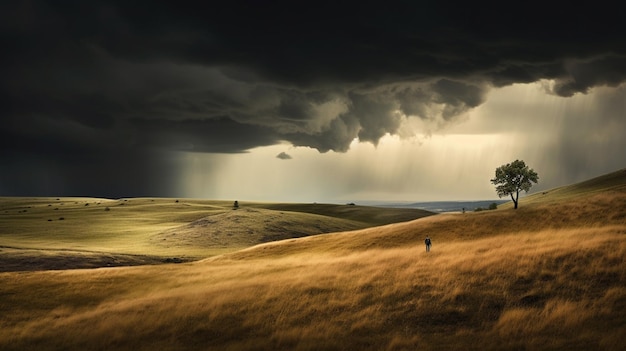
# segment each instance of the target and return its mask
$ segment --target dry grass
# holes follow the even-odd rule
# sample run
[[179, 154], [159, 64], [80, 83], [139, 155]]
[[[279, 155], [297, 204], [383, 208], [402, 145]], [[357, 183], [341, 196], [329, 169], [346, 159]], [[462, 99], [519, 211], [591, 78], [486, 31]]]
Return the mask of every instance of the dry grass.
[[[622, 350], [626, 326], [626, 191], [594, 192], [593, 194], [561, 203], [536, 203], [519, 209], [437, 216], [375, 228], [269, 243], [197, 262], [176, 265], [19, 273], [0, 273], [0, 350], [15, 350], [351, 350]], [[424, 252], [422, 240], [426, 233], [434, 239], [431, 253]]]
[[225, 257], [182, 266], [149, 267], [2, 275], [3, 287], [1, 347], [8, 350], [37, 349], [163, 349], [291, 349], [304, 350], [337, 349], [542, 349], [547, 345], [554, 349], [620, 349], [626, 319], [623, 313], [626, 302], [624, 263], [626, 240], [614, 227], [600, 230], [570, 230], [521, 233], [466, 242], [440, 243], [431, 254], [422, 253], [422, 247], [367, 250], [348, 255], [333, 253], [300, 253], [279, 258], [239, 259]]

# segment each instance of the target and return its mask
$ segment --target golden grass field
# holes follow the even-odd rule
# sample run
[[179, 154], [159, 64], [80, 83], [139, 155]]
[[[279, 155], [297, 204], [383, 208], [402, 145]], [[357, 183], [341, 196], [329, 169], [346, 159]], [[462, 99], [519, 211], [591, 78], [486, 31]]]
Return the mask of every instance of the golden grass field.
[[[0, 273], [0, 350], [624, 350], [626, 330], [626, 169], [600, 178], [521, 199], [519, 210], [504, 207], [495, 211], [429, 216], [411, 221], [265, 243], [190, 263], [125, 267]], [[429, 234], [433, 240], [432, 252], [426, 254], [422, 239]], [[152, 247], [149, 241], [136, 247]], [[96, 239], [89, 244], [106, 245]]]

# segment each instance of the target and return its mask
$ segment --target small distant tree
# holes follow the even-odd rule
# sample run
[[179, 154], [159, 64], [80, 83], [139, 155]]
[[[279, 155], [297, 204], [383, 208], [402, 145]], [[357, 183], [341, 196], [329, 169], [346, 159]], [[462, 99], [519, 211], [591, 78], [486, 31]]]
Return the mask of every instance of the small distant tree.
[[233, 205], [233, 209], [237, 209], [239, 208], [239, 204], [237, 200], [235, 200]]
[[491, 179], [491, 181], [496, 187], [496, 191], [499, 197], [510, 196], [514, 204], [514, 208], [518, 209], [518, 200], [520, 191], [528, 192], [532, 185], [532, 183], [538, 183], [538, 176], [536, 172], [528, 167], [523, 160], [516, 160], [511, 163], [506, 164], [499, 167], [495, 170], [495, 178]]

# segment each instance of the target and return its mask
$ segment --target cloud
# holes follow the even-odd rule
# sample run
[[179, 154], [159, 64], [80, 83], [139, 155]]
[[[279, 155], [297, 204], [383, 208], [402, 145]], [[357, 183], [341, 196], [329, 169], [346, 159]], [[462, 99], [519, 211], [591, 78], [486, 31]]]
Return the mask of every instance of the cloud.
[[543, 4], [510, 10], [478, 3], [451, 6], [437, 1], [403, 2], [384, 6], [374, 2], [355, 4], [331, 2], [299, 3], [212, 2], [201, 5], [186, 2], [97, 0], [86, 6], [81, 2], [59, 3], [36, 0], [25, 2], [3, 2], [0, 6], [0, 34], [5, 54], [0, 57], [0, 90], [2, 155], [21, 153], [67, 157], [72, 154], [104, 155], [171, 150], [216, 153], [238, 153], [257, 147], [285, 142], [324, 151], [347, 152], [355, 139], [377, 145], [382, 136], [399, 134], [403, 123], [417, 117], [428, 128], [442, 128], [484, 103], [490, 88], [546, 80], [551, 81], [549, 93], [564, 97], [585, 93], [598, 86], [618, 86], [626, 80], [626, 44], [620, 11], [599, 5], [563, 14], [563, 8]]
[[282, 152], [280, 153], [275, 157], [279, 159], [286, 160], [292, 159], [292, 157], [288, 154], [284, 152]]
[[565, 62], [564, 66], [568, 73], [566, 76], [556, 79], [552, 92], [560, 96], [569, 97], [580, 92], [585, 93], [595, 86], [603, 86], [616, 87], [626, 80], [626, 56], [607, 55], [586, 60], [572, 60]]

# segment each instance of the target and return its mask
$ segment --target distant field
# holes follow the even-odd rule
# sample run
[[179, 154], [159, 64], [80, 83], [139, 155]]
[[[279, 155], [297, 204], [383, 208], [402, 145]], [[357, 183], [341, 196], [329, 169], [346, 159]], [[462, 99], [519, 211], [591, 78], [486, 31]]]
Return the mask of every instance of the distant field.
[[0, 271], [44, 269], [57, 269], [78, 267], [117, 266], [162, 262], [167, 259], [179, 261], [194, 260], [234, 251], [265, 242], [326, 233], [365, 228], [383, 224], [412, 220], [434, 214], [427, 211], [412, 209], [394, 209], [344, 205], [314, 204], [240, 203], [237, 209], [233, 209], [233, 202], [184, 199], [138, 198], [113, 200], [89, 198], [0, 198]]
[[[10, 350], [452, 350], [623, 350], [626, 327], [626, 169], [585, 183], [556, 189], [519, 203], [521, 208], [430, 216], [412, 221], [265, 243], [195, 262], [171, 265], [28, 272], [0, 272], [0, 350]], [[425, 253], [422, 239], [428, 234], [434, 239], [431, 253]]]

